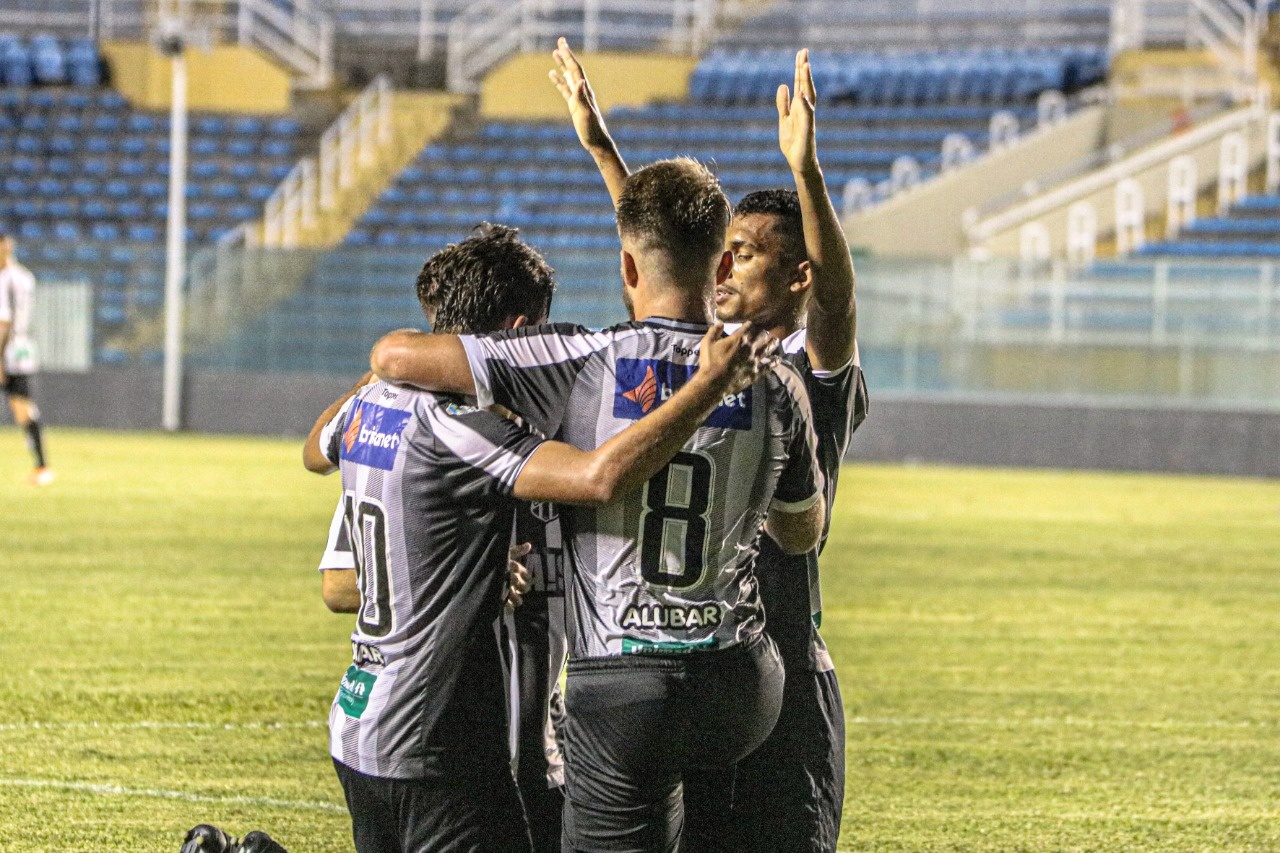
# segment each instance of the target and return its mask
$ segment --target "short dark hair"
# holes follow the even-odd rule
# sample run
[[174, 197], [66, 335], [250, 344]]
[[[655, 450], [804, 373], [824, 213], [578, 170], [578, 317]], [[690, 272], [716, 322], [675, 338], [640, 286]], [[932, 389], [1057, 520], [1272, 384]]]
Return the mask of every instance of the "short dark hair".
[[775, 217], [777, 221], [777, 229], [784, 241], [786, 251], [795, 256], [797, 261], [805, 259], [807, 255], [805, 246], [803, 220], [797, 191], [793, 189], [776, 188], [751, 192], [742, 198], [732, 212], [735, 218], [750, 215], [767, 215]]
[[536, 250], [519, 239], [518, 229], [484, 222], [464, 241], [447, 245], [425, 262], [416, 282], [417, 297], [424, 310], [434, 309], [436, 314], [432, 330], [447, 333], [480, 333], [498, 330], [506, 318], [523, 315], [536, 322], [549, 312], [555, 286], [554, 271]]
[[705, 166], [690, 158], [683, 157], [655, 162], [628, 176], [618, 200], [616, 213], [619, 232], [622, 237], [639, 241], [642, 248], [666, 251], [677, 265], [702, 265], [723, 252], [725, 234], [729, 220], [730, 205], [714, 175]]

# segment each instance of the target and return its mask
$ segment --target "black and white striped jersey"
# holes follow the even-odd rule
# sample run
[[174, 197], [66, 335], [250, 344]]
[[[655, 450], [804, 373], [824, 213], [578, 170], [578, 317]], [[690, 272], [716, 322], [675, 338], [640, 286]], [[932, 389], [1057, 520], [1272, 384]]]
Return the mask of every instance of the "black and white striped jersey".
[[781, 341], [782, 357], [792, 365], [803, 379], [812, 407], [819, 466], [824, 476], [827, 513], [822, 540], [818, 548], [803, 555], [786, 555], [767, 535], [763, 534], [756, 565], [767, 616], [769, 634], [775, 641], [786, 664], [824, 671], [834, 667], [816, 627], [821, 624], [822, 602], [819, 575], [819, 554], [827, 538], [840, 468], [852, 434], [866, 417], [868, 406], [867, 390], [856, 347], [849, 364], [836, 371], [817, 371], [808, 359], [806, 330], [801, 329]]
[[490, 749], [506, 757], [506, 690], [496, 629], [501, 615], [516, 502], [510, 494], [521, 468], [543, 440], [521, 426], [459, 398], [377, 383], [366, 386], [351, 399], [321, 433], [321, 447], [341, 472], [345, 518], [362, 598], [352, 639], [353, 659], [330, 711], [330, 745], [333, 758], [362, 773], [387, 778], [427, 778], [441, 771], [443, 761]]
[[[771, 505], [796, 513], [818, 501], [822, 488], [806, 391], [796, 371], [782, 364], [749, 389], [726, 398], [673, 460], [642, 488], [604, 507], [564, 509], [564, 535], [571, 568], [569, 588], [569, 650], [574, 658], [698, 651], [731, 646], [761, 633], [763, 620], [756, 581], [750, 567], [757, 535]], [[539, 432], [585, 448], [595, 448], [671, 397], [696, 371], [698, 346], [708, 327], [701, 323], [654, 318], [597, 331], [564, 325], [525, 328], [482, 336], [462, 336], [481, 405], [497, 403], [520, 414]]]
[[35, 374], [37, 367], [35, 349], [30, 336], [30, 329], [34, 298], [35, 278], [28, 269], [13, 259], [0, 268], [0, 322], [9, 323], [8, 341], [0, 341], [3, 346], [3, 365], [6, 373], [20, 375]]

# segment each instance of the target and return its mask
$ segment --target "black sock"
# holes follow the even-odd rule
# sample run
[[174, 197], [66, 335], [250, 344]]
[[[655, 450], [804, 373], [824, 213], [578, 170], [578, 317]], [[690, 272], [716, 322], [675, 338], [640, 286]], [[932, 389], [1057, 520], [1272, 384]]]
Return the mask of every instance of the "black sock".
[[34, 456], [37, 468], [42, 468], [46, 467], [45, 459], [40, 428], [38, 421], [32, 419], [25, 427], [28, 448]]

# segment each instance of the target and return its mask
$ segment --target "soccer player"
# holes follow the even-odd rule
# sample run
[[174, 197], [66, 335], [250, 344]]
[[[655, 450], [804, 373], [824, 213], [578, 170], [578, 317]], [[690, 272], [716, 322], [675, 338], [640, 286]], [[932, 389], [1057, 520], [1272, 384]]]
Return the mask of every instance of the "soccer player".
[[[352, 819], [357, 852], [529, 850], [529, 837], [509, 763], [502, 670], [495, 628], [500, 613], [515, 499], [603, 505], [639, 487], [669, 462], [705, 418], [713, 418], [725, 399], [747, 394], [769, 352], [741, 330], [726, 338], [714, 327], [700, 336], [697, 373], [666, 404], [590, 451], [540, 437], [522, 425], [479, 407], [467, 398], [376, 382], [357, 390], [323, 414], [304, 446], [304, 462], [311, 471], [341, 469], [347, 527], [356, 564], [361, 597], [353, 639], [353, 658], [330, 712], [330, 747]], [[549, 266], [510, 229], [492, 227], [433, 256], [419, 279], [418, 293], [433, 328], [455, 332], [517, 327], [545, 318], [553, 285]]]
[[16, 260], [14, 242], [11, 236], [0, 233], [0, 347], [4, 351], [0, 363], [0, 379], [15, 421], [25, 432], [28, 447], [36, 464], [28, 480], [32, 485], [44, 486], [53, 482], [54, 472], [47, 466], [40, 423], [40, 412], [31, 395], [30, 382], [37, 366], [34, 348], [30, 336], [30, 326], [35, 280], [30, 271]]
[[[566, 690], [564, 850], [677, 850], [682, 826], [682, 779], [697, 768], [727, 771], [760, 744], [773, 726], [782, 697], [781, 667], [773, 643], [766, 635], [751, 561], [761, 522], [785, 552], [803, 554], [817, 544], [825, 513], [807, 397], [794, 369], [779, 365], [752, 388], [726, 397], [690, 442], [639, 491], [600, 508], [571, 507], [563, 528], [570, 557], [568, 674]], [[708, 326], [707, 310], [714, 288], [725, 281], [733, 260], [723, 248], [730, 207], [713, 175], [691, 159], [655, 163], [627, 177], [618, 204], [623, 300], [634, 320], [599, 332], [566, 325], [526, 328], [482, 337], [393, 332], [375, 345], [370, 364], [383, 379], [476, 396], [482, 405], [496, 403], [527, 419], [539, 432], [586, 446], [608, 439], [646, 413], [662, 411], [691, 373]]]
[[[768, 190], [750, 193], [735, 207], [726, 245], [735, 258], [730, 275], [716, 290], [716, 316], [727, 322], [751, 321], [781, 339], [783, 355], [804, 379], [812, 405], [829, 512], [843, 458], [851, 436], [867, 413], [867, 392], [857, 354], [853, 264], [841, 226], [830, 201], [816, 153], [814, 109], [816, 97], [807, 50], [797, 53], [792, 93], [784, 84], [777, 92], [780, 147], [795, 179], [796, 190]], [[803, 555], [788, 555], [765, 535], [756, 564], [770, 634], [777, 643], [788, 676], [778, 724], [764, 745], [739, 765], [734, 790], [733, 838], [726, 848], [737, 851], [835, 851], [839, 830], [844, 790], [844, 712], [832, 662], [817, 628], [822, 617], [817, 548]], [[616, 205], [628, 169], [608, 133], [582, 66], [562, 38], [553, 56], [558, 69], [549, 73], [567, 104], [581, 142], [598, 165]]]

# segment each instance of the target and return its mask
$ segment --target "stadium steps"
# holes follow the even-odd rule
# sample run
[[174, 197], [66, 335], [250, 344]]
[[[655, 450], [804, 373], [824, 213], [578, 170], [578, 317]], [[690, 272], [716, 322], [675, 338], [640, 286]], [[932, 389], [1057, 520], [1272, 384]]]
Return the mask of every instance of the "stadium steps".
[[317, 221], [313, 227], [303, 229], [299, 237], [300, 246], [315, 248], [337, 245], [396, 177], [423, 148], [443, 135], [451, 124], [456, 109], [464, 103], [464, 97], [450, 93], [393, 91], [391, 113], [393, 143], [372, 166], [359, 171], [353, 186], [339, 190], [335, 210], [318, 212]]

